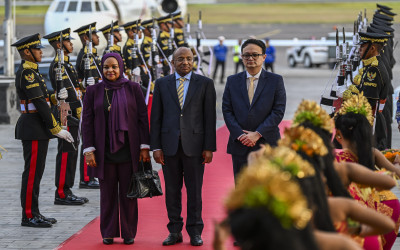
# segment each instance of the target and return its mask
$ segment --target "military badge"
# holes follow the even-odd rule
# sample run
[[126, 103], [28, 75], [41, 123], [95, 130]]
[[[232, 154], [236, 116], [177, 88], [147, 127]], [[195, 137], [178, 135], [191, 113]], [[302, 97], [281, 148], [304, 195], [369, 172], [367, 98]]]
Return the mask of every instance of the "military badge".
[[178, 35], [177, 36], [178, 41], [179, 40], [183, 40], [183, 36], [184, 35], [180, 34]]
[[375, 73], [371, 72], [369, 72], [368, 71], [367, 76], [368, 81], [373, 81], [374, 80], [376, 76], [376, 71]]
[[25, 75], [25, 79], [29, 82], [33, 82], [35, 79], [33, 72], [32, 74], [29, 74]]

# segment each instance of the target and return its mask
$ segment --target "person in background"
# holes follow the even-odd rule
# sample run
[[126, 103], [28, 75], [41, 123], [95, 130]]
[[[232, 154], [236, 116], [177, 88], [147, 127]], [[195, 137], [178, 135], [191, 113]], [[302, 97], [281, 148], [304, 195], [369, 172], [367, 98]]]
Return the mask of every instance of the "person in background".
[[113, 238], [122, 236], [124, 244], [133, 244], [137, 232], [138, 212], [137, 199], [126, 198], [132, 174], [138, 170], [139, 161], [150, 162], [149, 149], [149, 128], [146, 104], [139, 84], [128, 80], [123, 76], [124, 66], [122, 57], [116, 52], [104, 54], [101, 62], [102, 68], [102, 81], [87, 88], [84, 104], [82, 124], [83, 144], [85, 159], [88, 166], [90, 175], [99, 178], [100, 184], [100, 229], [104, 245], [113, 244]]
[[235, 74], [238, 74], [239, 66], [243, 67], [242, 68], [243, 71], [244, 69], [243, 61], [240, 54], [240, 47], [242, 43], [242, 39], [238, 39], [238, 44], [233, 47], [233, 60], [235, 64]]
[[267, 69], [270, 68], [270, 71], [274, 73], [273, 64], [275, 61], [275, 48], [271, 45], [269, 43], [270, 39], [269, 38], [265, 38], [266, 50], [266, 57], [264, 61], [264, 64], [265, 70], [269, 70]]
[[217, 71], [219, 67], [220, 65], [221, 67], [220, 83], [223, 84], [224, 80], [225, 66], [226, 57], [228, 50], [227, 46], [223, 45], [225, 38], [224, 36], [218, 36], [219, 44], [215, 46], [214, 47], [213, 49], [216, 59], [215, 67], [213, 75], [213, 80], [215, 80]]

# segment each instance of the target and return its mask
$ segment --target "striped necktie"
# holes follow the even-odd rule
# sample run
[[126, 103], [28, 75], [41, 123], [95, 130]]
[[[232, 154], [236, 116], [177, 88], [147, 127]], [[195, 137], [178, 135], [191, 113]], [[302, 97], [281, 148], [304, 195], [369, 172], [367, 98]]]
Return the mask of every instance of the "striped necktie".
[[179, 81], [179, 85], [177, 89], [177, 91], [180, 107], [183, 108], [183, 99], [184, 85], [184, 81], [187, 80], [183, 77], [182, 77], [178, 79]]

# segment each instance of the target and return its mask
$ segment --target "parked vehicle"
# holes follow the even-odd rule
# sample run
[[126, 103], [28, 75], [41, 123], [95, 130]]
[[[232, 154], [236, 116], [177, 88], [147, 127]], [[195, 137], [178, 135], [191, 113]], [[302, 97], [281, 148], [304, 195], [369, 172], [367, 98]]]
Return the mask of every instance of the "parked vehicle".
[[288, 65], [293, 68], [299, 64], [303, 64], [306, 68], [310, 68], [314, 66], [319, 67], [320, 65], [328, 63], [328, 46], [295, 46], [287, 49], [286, 54]]

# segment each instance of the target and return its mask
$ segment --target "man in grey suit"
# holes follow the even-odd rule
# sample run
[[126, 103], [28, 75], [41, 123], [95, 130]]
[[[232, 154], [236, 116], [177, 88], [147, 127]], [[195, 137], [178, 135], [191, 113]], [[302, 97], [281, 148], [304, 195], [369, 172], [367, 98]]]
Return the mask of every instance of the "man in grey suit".
[[162, 164], [165, 183], [166, 204], [169, 221], [167, 227], [170, 233], [162, 245], [173, 245], [182, 241], [183, 219], [181, 215], [182, 206], [181, 201], [181, 190], [184, 179], [187, 192], [187, 212], [186, 229], [190, 237], [190, 243], [194, 246], [200, 246], [204, 243], [200, 237], [204, 226], [202, 218], [202, 189], [204, 169], [204, 164], [212, 162], [213, 153], [216, 149], [216, 95], [213, 80], [192, 72], [193, 64], [193, 55], [190, 49], [186, 47], [180, 47], [174, 52], [172, 63], [176, 69], [175, 73], [156, 80], [151, 113], [151, 147], [155, 161]]
[[250, 152], [259, 149], [261, 144], [269, 144], [274, 147], [280, 138], [279, 125], [284, 115], [286, 104], [286, 94], [282, 76], [265, 71], [262, 67], [265, 57], [266, 46], [263, 41], [255, 39], [248, 39], [242, 45], [241, 50], [243, 61], [246, 71], [233, 75], [228, 77], [223, 96], [222, 107], [225, 122], [228, 128], [230, 135], [227, 147], [227, 153], [232, 154], [233, 169], [235, 178], [240, 171], [247, 162], [247, 157]]

